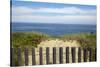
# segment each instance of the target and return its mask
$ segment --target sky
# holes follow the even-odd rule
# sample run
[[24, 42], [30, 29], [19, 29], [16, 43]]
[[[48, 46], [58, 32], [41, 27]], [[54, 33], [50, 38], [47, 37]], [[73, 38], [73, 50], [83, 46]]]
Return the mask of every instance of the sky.
[[19, 23], [51, 23], [66, 24], [96, 24], [96, 6], [92, 5], [91, 6], [87, 5], [72, 4], [68, 4], [54, 3], [39, 2], [23, 1], [17, 1], [13, 0], [12, 3], [12, 7], [11, 5], [12, 11], [12, 23], [18, 22]]

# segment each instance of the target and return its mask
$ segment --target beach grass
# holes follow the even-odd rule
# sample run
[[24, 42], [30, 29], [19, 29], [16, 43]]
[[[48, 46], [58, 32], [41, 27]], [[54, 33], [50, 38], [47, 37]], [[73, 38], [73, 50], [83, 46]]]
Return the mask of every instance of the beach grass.
[[35, 32], [16, 32], [12, 33], [12, 42], [11, 40], [12, 44], [12, 47], [21, 47], [19, 48], [28, 47], [37, 47], [37, 46], [40, 42], [49, 38], [50, 38], [50, 36], [46, 34], [39, 33]]
[[69, 34], [60, 36], [60, 39], [65, 40], [75, 40], [79, 42], [82, 48], [83, 47], [96, 47], [96, 34], [94, 33], [78, 33], [74, 34]]

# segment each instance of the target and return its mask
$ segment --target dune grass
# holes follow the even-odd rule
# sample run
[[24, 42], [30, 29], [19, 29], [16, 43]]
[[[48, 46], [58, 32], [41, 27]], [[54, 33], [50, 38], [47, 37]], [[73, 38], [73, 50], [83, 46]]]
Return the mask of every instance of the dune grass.
[[29, 46], [33, 47], [37, 47], [37, 45], [41, 42], [45, 40], [54, 39], [69, 40], [75, 40], [79, 42], [82, 47], [96, 47], [96, 34], [86, 33], [69, 34], [60, 36], [56, 36], [56, 37], [41, 33], [35, 32], [15, 32], [13, 33], [12, 34], [12, 42], [11, 40], [12, 44], [12, 47], [29, 47]]
[[83, 47], [94, 47], [95, 49], [96, 45], [96, 34], [94, 33], [95, 34], [87, 33], [78, 33], [76, 34], [72, 34], [64, 35], [60, 36], [60, 39], [65, 40], [75, 40], [79, 42], [82, 48]]
[[11, 40], [12, 44], [12, 47], [17, 47], [15, 48], [20, 47], [20, 48], [27, 47], [37, 47], [38, 44], [42, 41], [46, 39], [50, 38], [50, 36], [46, 34], [39, 33], [35, 32], [16, 32], [12, 33], [12, 42]]

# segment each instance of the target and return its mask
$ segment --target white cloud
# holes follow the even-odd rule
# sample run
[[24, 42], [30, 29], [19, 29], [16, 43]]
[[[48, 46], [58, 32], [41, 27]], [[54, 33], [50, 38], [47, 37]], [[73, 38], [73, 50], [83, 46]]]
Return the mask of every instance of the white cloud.
[[[33, 22], [48, 23], [61, 23], [76, 24], [97, 24], [95, 23], [96, 21], [96, 10], [84, 10], [76, 7], [72, 7], [60, 8], [36, 8], [22, 7], [13, 7], [12, 10], [12, 22]], [[50, 14], [48, 13], [58, 13], [58, 15], [53, 15], [52, 16], [46, 15], [38, 15], [34, 14], [36, 15], [32, 14], [35, 12], [46, 13]], [[59, 15], [60, 14], [66, 14], [63, 16], [64, 15]], [[81, 15], [76, 15], [79, 14]]]
[[26, 7], [21, 6], [19, 7], [12, 7], [12, 13], [15, 14], [21, 14], [32, 13], [33, 11], [33, 9]]
[[33, 22], [46, 23], [62, 23], [71, 24], [69, 23], [74, 24], [95, 24], [96, 20], [96, 16], [48, 16], [34, 15], [35, 16], [31, 15], [22, 15], [20, 16], [13, 16], [12, 19], [13, 22]]
[[45, 13], [54, 13], [67, 14], [83, 14], [81, 15], [86, 14], [96, 14], [96, 10], [84, 10], [83, 8], [83, 10], [79, 8], [75, 7], [71, 7], [57, 8], [32, 8], [20, 6], [21, 7], [13, 7], [12, 10], [13, 14], [23, 14], [27, 13], [25, 14], [30, 13], [28, 14], [36, 12]]

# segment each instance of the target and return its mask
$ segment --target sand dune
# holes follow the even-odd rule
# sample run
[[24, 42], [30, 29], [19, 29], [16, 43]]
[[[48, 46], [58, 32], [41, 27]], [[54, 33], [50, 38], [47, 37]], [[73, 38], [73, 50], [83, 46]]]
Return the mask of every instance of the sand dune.
[[68, 40], [64, 41], [59, 39], [55, 39], [53, 40], [49, 40], [43, 41], [37, 46], [40, 47], [79, 47], [81, 45], [75, 40], [71, 41], [73, 40], [67, 41]]

